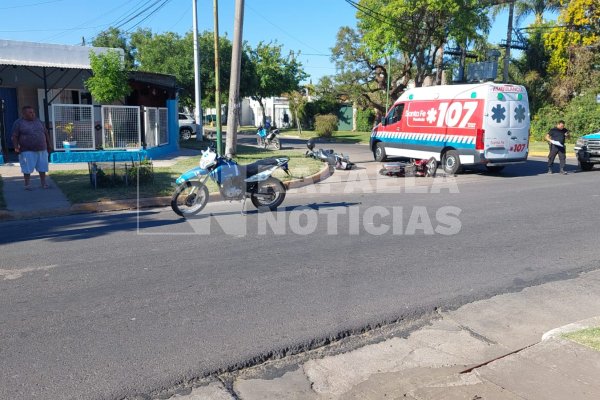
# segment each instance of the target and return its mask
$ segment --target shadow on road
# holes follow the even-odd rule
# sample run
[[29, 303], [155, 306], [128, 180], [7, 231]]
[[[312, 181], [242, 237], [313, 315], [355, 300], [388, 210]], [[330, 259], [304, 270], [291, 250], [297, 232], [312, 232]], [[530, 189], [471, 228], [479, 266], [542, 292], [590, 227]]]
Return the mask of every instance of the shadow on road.
[[0, 245], [21, 242], [44, 239], [60, 242], [64, 242], [101, 237], [105, 235], [117, 232], [137, 232], [138, 228], [143, 229], [181, 224], [185, 221], [177, 218], [169, 219], [151, 219], [147, 218], [157, 215], [160, 211], [143, 211], [141, 212], [127, 212], [115, 214], [107, 214], [103, 213], [74, 215], [37, 220], [17, 221], [10, 221], [0, 224]]

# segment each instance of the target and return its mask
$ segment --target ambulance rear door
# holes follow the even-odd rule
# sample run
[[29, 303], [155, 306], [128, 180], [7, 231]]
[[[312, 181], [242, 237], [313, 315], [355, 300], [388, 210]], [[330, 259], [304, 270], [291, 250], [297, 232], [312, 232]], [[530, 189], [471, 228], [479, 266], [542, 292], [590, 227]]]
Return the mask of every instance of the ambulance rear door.
[[508, 88], [496, 87], [490, 91], [488, 98], [484, 120], [485, 137], [484, 146], [484, 157], [491, 163], [515, 162], [526, 160], [528, 151], [528, 142], [530, 118], [527, 94], [524, 88], [519, 86], [510, 86]]

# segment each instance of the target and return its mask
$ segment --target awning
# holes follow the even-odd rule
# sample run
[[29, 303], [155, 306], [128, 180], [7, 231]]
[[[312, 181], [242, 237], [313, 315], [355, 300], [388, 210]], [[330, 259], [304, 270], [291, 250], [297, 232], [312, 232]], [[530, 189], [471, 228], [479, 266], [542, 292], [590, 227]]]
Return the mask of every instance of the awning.
[[124, 53], [122, 49], [115, 49], [99, 47], [75, 46], [4, 40], [0, 40], [0, 65], [26, 66], [35, 67], [49, 67], [83, 69], [91, 69], [89, 58], [90, 50], [97, 54], [102, 54], [111, 50], [119, 52], [123, 59]]

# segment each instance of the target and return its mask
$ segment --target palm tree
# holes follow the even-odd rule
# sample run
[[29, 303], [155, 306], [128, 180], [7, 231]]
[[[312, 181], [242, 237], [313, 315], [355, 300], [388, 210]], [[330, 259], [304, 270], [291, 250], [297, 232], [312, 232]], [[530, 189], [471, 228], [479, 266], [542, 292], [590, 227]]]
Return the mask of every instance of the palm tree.
[[535, 24], [538, 25], [543, 22], [543, 14], [546, 12], [553, 12], [557, 11], [561, 8], [559, 0], [521, 0], [515, 2], [515, 9], [516, 21], [517, 27], [526, 18], [531, 15], [534, 15], [535, 19]]
[[[535, 25], [540, 24], [543, 20], [543, 14], [546, 12], [553, 12], [558, 11], [561, 7], [560, 0], [514, 0], [515, 18], [516, 25], [519, 26], [521, 22], [529, 16], [534, 14], [535, 20]], [[499, 4], [495, 5], [492, 14], [495, 18], [501, 11], [510, 6], [511, 1], [504, 1]]]

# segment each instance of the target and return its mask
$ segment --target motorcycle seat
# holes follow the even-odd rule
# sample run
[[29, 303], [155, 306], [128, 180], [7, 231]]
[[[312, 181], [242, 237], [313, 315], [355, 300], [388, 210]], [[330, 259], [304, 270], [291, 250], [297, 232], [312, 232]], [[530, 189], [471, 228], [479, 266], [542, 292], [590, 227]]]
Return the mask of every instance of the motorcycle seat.
[[272, 166], [278, 165], [278, 162], [276, 158], [268, 158], [262, 159], [257, 161], [250, 164], [244, 165], [240, 167], [245, 168], [246, 176], [249, 177], [256, 175], [260, 172], [265, 170]]

